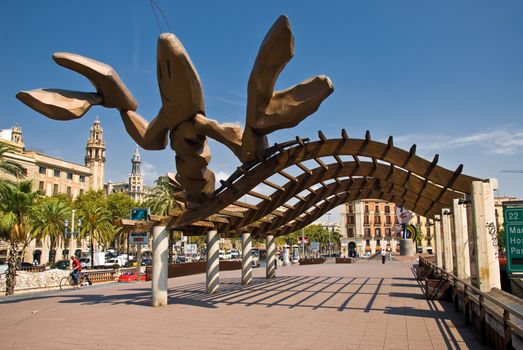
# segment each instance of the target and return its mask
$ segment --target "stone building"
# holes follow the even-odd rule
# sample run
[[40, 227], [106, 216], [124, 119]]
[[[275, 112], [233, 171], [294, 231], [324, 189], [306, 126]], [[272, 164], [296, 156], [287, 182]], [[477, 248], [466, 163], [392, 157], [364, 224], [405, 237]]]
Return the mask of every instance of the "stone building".
[[[347, 242], [347, 248], [348, 252], [355, 252], [361, 255], [368, 252], [372, 254], [385, 248], [390, 248], [394, 251], [399, 251], [399, 241], [402, 236], [402, 230], [396, 218], [396, 204], [378, 200], [358, 200], [349, 202], [341, 206], [340, 214], [341, 216], [341, 236], [343, 241]], [[421, 234], [421, 245], [423, 252], [432, 251], [432, 229], [425, 218], [418, 215], [414, 215], [410, 222]]]
[[[10, 129], [0, 130], [0, 142], [9, 146], [12, 150], [4, 154], [5, 159], [22, 165], [27, 170], [25, 179], [32, 180], [33, 191], [39, 191], [42, 195], [49, 196], [57, 194], [66, 194], [73, 198], [91, 189], [97, 190], [103, 188], [105, 167], [105, 146], [103, 138], [103, 130], [97, 117], [91, 128], [86, 147], [85, 161], [84, 165], [79, 164], [47, 155], [40, 151], [26, 149], [21, 127], [16, 125]], [[29, 243], [24, 252], [23, 260], [29, 262], [36, 260], [43, 265], [48, 261], [50, 247], [48, 240], [39, 241], [34, 240]], [[0, 261], [4, 260], [7, 254], [7, 244], [0, 242]], [[78, 241], [76, 247], [80, 250], [88, 250], [85, 242]], [[68, 255], [68, 248], [63, 251], [55, 252], [57, 258], [61, 258], [62, 254]], [[0, 179], [16, 180], [4, 173], [0, 173]], [[75, 221], [72, 216], [71, 222]], [[63, 246], [63, 242], [59, 246]]]
[[148, 191], [148, 187], [144, 185], [144, 180], [141, 171], [140, 167], [141, 163], [141, 159], [138, 148], [136, 148], [131, 160], [131, 172], [127, 182], [124, 181], [120, 182], [111, 182], [111, 179], [105, 186], [105, 190], [107, 194], [112, 193], [120, 192], [124, 192], [128, 194], [133, 200], [137, 201], [141, 201], [144, 196]]

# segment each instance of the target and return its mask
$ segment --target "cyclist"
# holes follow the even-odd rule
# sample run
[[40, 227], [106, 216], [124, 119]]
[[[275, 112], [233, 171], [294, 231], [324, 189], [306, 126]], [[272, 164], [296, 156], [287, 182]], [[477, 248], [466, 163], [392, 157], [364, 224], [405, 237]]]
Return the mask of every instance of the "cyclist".
[[81, 265], [78, 259], [73, 255], [70, 259], [71, 259], [71, 267], [72, 271], [71, 271], [70, 275], [73, 279], [75, 288], [78, 288], [78, 279], [80, 275], [81, 271]]

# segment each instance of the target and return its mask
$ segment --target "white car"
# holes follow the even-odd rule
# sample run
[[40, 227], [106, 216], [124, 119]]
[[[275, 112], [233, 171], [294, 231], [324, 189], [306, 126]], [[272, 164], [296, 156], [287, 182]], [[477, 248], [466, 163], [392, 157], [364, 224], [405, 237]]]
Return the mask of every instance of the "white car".
[[230, 252], [226, 253], [224, 252], [226, 251], [220, 250], [219, 253], [219, 259], [223, 260], [227, 260], [231, 259], [231, 255]]
[[83, 270], [85, 268], [90, 268], [91, 266], [91, 258], [89, 257], [82, 257], [84, 258], [80, 258], [79, 261]]
[[106, 261], [104, 265], [106, 267], [111, 267], [115, 265], [116, 264], [117, 264], [121, 266], [124, 264], [121, 264], [121, 258], [120, 260], [117, 258], [111, 258], [107, 260]]

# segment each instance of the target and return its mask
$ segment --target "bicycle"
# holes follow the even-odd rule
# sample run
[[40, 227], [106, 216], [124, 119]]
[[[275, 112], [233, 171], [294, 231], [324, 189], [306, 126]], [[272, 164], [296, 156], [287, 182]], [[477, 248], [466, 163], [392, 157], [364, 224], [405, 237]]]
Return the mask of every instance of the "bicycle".
[[[74, 281], [72, 276], [68, 274], [68, 276], [61, 278], [59, 286], [61, 291], [69, 290], [74, 288]], [[88, 277], [85, 273], [81, 272], [78, 278], [78, 289], [80, 289], [86, 286], [92, 284]]]

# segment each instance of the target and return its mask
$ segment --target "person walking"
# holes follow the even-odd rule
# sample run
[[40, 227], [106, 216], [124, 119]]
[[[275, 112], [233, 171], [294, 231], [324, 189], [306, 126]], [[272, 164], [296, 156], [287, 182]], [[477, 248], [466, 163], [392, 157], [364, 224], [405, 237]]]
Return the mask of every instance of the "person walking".
[[385, 260], [386, 260], [387, 253], [385, 249], [383, 249], [381, 250], [382, 264], [385, 264]]

